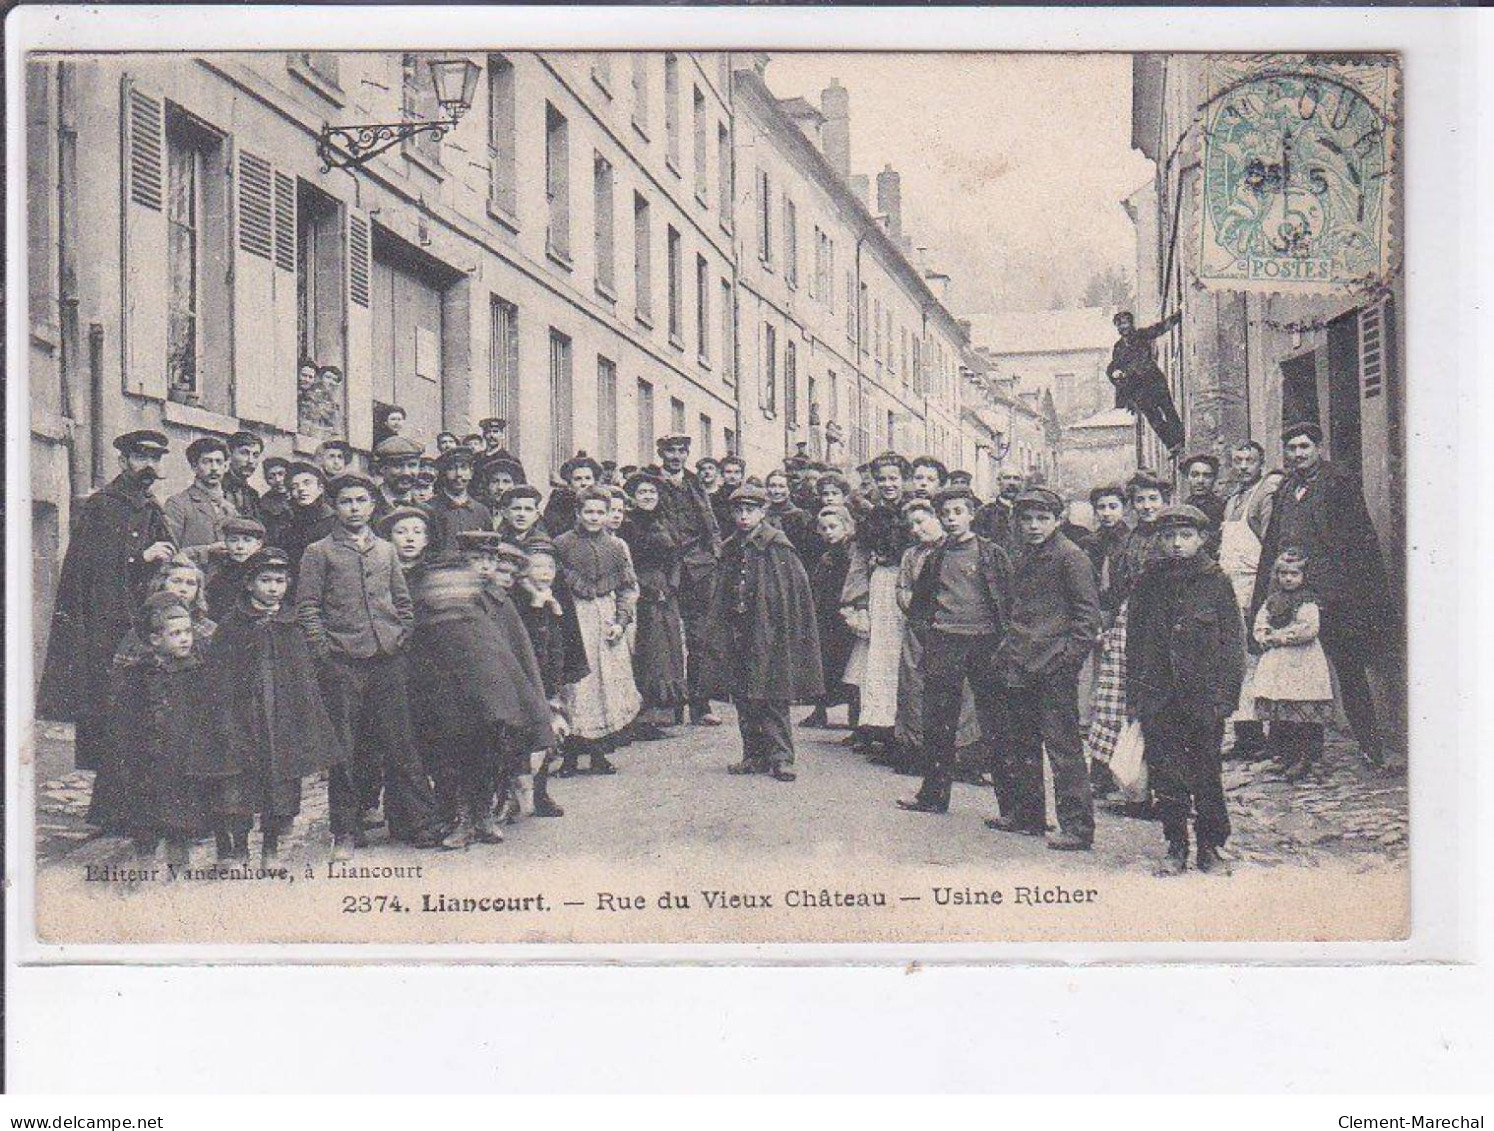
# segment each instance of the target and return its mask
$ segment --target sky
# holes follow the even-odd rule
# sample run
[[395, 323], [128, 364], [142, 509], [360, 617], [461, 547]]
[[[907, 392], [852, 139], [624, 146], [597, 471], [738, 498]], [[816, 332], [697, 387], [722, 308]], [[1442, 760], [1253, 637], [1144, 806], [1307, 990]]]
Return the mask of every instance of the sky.
[[1153, 175], [1151, 162], [1130, 146], [1130, 57], [1125, 55], [1039, 54], [773, 54], [765, 77], [777, 97], [800, 95], [819, 106], [819, 92], [836, 76], [850, 93], [852, 173], [871, 174], [875, 201], [875, 173], [889, 163], [901, 173], [905, 231], [930, 250], [931, 264], [952, 276], [951, 305], [961, 316], [1004, 311], [1078, 305], [1089, 276], [1114, 266], [1135, 277], [1135, 232], [1120, 202]]

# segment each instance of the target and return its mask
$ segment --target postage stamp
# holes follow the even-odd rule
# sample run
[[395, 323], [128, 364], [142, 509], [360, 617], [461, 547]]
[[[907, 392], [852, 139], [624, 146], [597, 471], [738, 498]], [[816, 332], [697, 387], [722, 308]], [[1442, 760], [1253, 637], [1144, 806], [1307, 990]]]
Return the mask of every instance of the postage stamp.
[[1199, 279], [1208, 287], [1322, 294], [1358, 291], [1381, 284], [1396, 263], [1391, 203], [1396, 160], [1395, 99], [1399, 62], [1389, 55], [1369, 57], [1213, 57], [1204, 68], [1199, 216]]

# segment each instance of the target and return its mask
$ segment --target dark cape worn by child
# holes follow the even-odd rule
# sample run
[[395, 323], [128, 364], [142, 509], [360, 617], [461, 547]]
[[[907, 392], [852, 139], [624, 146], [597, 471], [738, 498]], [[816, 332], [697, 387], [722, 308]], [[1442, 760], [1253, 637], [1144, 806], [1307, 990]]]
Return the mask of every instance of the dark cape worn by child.
[[707, 684], [714, 698], [765, 700], [795, 703], [813, 703], [825, 694], [815, 607], [809, 581], [786, 534], [765, 520], [749, 533], [734, 535], [724, 546], [719, 582], [713, 595], [708, 622]]
[[193, 772], [215, 743], [211, 721], [214, 706], [202, 658], [194, 652], [186, 657], [166, 659], [152, 653], [133, 662], [115, 666], [111, 671], [109, 696], [110, 762], [119, 766], [119, 829], [144, 848], [163, 838], [180, 841], [198, 838], [209, 830], [200, 780]]
[[345, 761], [348, 756], [324, 704], [309, 647], [291, 606], [284, 603], [274, 611], [262, 609], [243, 593], [222, 620], [208, 654], [206, 673], [212, 696], [217, 738], [193, 758], [192, 776], [211, 781], [207, 794], [214, 819], [246, 828], [256, 813], [269, 832], [273, 823], [283, 825], [299, 813], [302, 779]]
[[841, 598], [852, 562], [853, 543], [848, 539], [825, 549], [809, 572], [820, 644], [822, 674], [826, 687], [826, 706], [833, 706], [847, 701], [849, 691], [843, 679], [856, 636], [841, 613]]
[[542, 676], [530, 639], [513, 600], [492, 593], [469, 567], [458, 563], [428, 567], [411, 578], [417, 623], [409, 643], [411, 702], [417, 731], [454, 743], [489, 738], [496, 726], [513, 728], [545, 745], [549, 731], [550, 715]]
[[659, 508], [650, 511], [639, 508], [630, 514], [618, 532], [629, 548], [639, 585], [634, 652], [635, 682], [647, 708], [671, 708], [685, 704], [688, 698], [685, 674], [684, 633], [679, 606], [679, 592], [683, 547], [676, 533]]

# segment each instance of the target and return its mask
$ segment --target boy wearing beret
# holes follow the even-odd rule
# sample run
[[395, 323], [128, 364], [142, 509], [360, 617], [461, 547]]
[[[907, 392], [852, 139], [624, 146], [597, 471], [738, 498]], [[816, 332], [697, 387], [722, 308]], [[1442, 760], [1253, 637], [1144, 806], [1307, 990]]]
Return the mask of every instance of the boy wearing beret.
[[1086, 553], [1060, 532], [1063, 500], [1046, 488], [1030, 488], [1016, 497], [1014, 510], [1019, 548], [1013, 565], [1011, 619], [997, 655], [1005, 688], [1006, 719], [1005, 748], [996, 773], [1002, 816], [987, 822], [995, 829], [1039, 836], [1045, 832], [1043, 759], [1045, 750], [1052, 774], [1060, 831], [1048, 839], [1049, 849], [1080, 852], [1093, 846], [1094, 826], [1092, 799], [1079, 726], [1077, 699], [1079, 670], [1098, 638], [1101, 621], [1093, 570]]
[[383, 778], [391, 834], [418, 846], [430, 846], [438, 841], [433, 797], [415, 751], [409, 715], [408, 670], [404, 647], [414, 626], [414, 607], [393, 548], [368, 527], [374, 508], [374, 485], [368, 477], [352, 472], [333, 480], [328, 488], [338, 525], [329, 535], [309, 546], [301, 562], [296, 595], [297, 616], [317, 664], [325, 702], [345, 749], [354, 749], [353, 735], [363, 732], [371, 739], [360, 747], [382, 761], [382, 766], [335, 767], [329, 789], [335, 859], [350, 859], [359, 828], [360, 797], [376, 793], [372, 787], [360, 792], [354, 775], [368, 784]]
[[200, 781], [191, 771], [213, 741], [203, 722], [215, 716], [209, 687], [203, 676], [204, 660], [195, 648], [192, 614], [173, 593], [161, 592], [147, 600], [142, 620], [150, 651], [111, 670], [108, 717], [112, 753], [120, 768], [118, 830], [134, 840], [137, 853], [150, 858], [164, 839], [167, 863], [180, 868], [188, 863], [191, 843], [206, 832], [207, 821]]
[[239, 572], [240, 588], [231, 607], [224, 613], [208, 657], [208, 675], [217, 711], [218, 739], [201, 752], [192, 772], [209, 783], [207, 794], [217, 830], [230, 838], [234, 857], [248, 856], [247, 835], [258, 814], [262, 836], [262, 862], [273, 863], [279, 851], [280, 841], [300, 809], [302, 778], [342, 764], [348, 757], [323, 701], [310, 651], [287, 599], [290, 578], [288, 555], [273, 546], [255, 553]]
[[793, 545], [782, 531], [767, 521], [768, 496], [762, 488], [744, 484], [733, 493], [735, 532], [722, 551], [720, 580], [708, 609], [705, 687], [719, 698], [731, 698], [737, 707], [743, 759], [728, 768], [732, 774], [768, 774], [780, 782], [796, 780], [790, 705], [817, 702], [824, 694], [816, 614], [808, 577]]
[[1151, 789], [1168, 848], [1156, 874], [1174, 876], [1186, 870], [1189, 850], [1188, 819], [1193, 810], [1197, 869], [1228, 875], [1228, 866], [1218, 852], [1231, 833], [1220, 772], [1225, 721], [1236, 708], [1244, 673], [1245, 640], [1242, 621], [1232, 585], [1217, 563], [1203, 549], [1210, 519], [1194, 506], [1165, 506], [1156, 518], [1163, 558], [1142, 574], [1129, 600], [1126, 645], [1126, 700], [1131, 715], [1140, 720]]

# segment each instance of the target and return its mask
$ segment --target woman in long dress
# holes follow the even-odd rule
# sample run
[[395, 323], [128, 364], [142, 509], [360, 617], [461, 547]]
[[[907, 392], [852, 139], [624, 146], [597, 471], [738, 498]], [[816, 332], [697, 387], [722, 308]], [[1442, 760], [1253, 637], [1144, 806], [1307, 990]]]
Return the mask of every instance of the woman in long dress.
[[[1091, 719], [1085, 742], [1085, 752], [1091, 762], [1107, 766], [1115, 752], [1128, 720], [1126, 697], [1126, 649], [1129, 595], [1145, 569], [1161, 556], [1156, 516], [1171, 497], [1171, 484], [1148, 472], [1138, 472], [1127, 484], [1127, 493], [1137, 520], [1118, 559], [1111, 580], [1111, 590], [1119, 604], [1114, 621], [1102, 636], [1100, 664], [1091, 705]], [[1098, 775], [1106, 793], [1112, 780], [1107, 772]]]
[[627, 544], [605, 529], [611, 494], [590, 487], [577, 494], [577, 526], [554, 541], [564, 578], [573, 598], [591, 672], [565, 691], [572, 729], [559, 776], [576, 774], [579, 754], [589, 755], [591, 772], [605, 774], [617, 772], [607, 755], [616, 748], [641, 707], [628, 641], [628, 629], [634, 621], [639, 587]]
[[858, 540], [865, 562], [863, 570], [851, 570], [842, 603], [864, 610], [866, 636], [855, 645], [844, 679], [860, 687], [861, 705], [857, 746], [870, 753], [878, 749], [889, 753], [895, 742], [898, 676], [901, 659], [904, 616], [897, 601], [897, 583], [903, 552], [913, 542], [900, 508], [908, 470], [906, 460], [889, 453], [877, 459], [871, 471], [878, 477], [879, 501], [858, 525]]
[[635, 679], [644, 709], [633, 729], [633, 738], [644, 741], [668, 737], [664, 728], [672, 722], [676, 709], [687, 702], [682, 621], [679, 606], [679, 589], [683, 548], [677, 534], [659, 508], [660, 494], [658, 477], [643, 471], [629, 479], [626, 489], [634, 505], [617, 532], [629, 548], [640, 589], [635, 626], [633, 665]]

